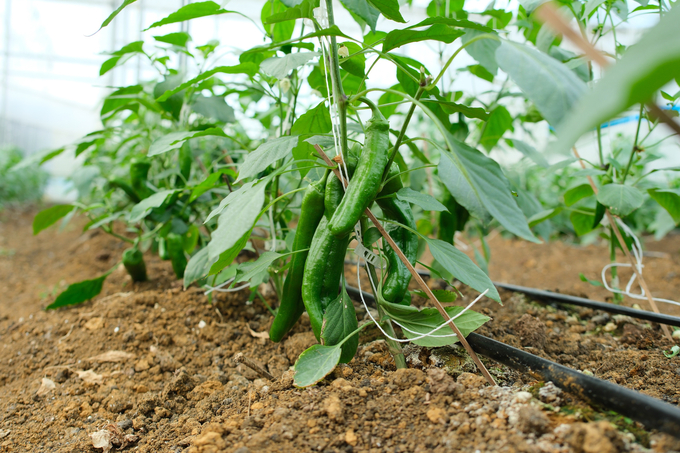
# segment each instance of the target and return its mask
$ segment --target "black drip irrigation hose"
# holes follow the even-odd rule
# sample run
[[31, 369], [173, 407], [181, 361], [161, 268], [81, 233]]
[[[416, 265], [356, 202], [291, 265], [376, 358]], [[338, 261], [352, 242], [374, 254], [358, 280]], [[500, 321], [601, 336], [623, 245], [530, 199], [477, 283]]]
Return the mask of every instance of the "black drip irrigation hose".
[[509, 284], [493, 282], [496, 287], [525, 294], [533, 298], [547, 302], [554, 302], [580, 306], [605, 311], [612, 313], [625, 315], [639, 319], [680, 327], [680, 317], [646, 311], [609, 303], [594, 301], [589, 299], [567, 295], [525, 287]]
[[[507, 366], [530, 375], [535, 379], [540, 379], [546, 382], [551, 381], [558, 387], [643, 424], [647, 429], [655, 429], [680, 438], [680, 409], [657, 399], [598, 378], [586, 375], [575, 370], [503, 343], [475, 333], [470, 333], [466, 338], [475, 352]], [[373, 295], [348, 285], [346, 289], [349, 295], [359, 299], [361, 293], [368, 304], [376, 305]]]
[[[496, 282], [492, 282], [496, 287], [505, 289], [511, 291], [525, 294], [535, 299], [549, 303], [557, 303], [573, 305], [585, 307], [617, 314], [626, 315], [635, 318], [667, 325], [671, 326], [680, 327], [680, 317], [652, 312], [644, 310], [636, 309], [611, 303], [599, 302], [584, 298], [566, 295], [558, 293], [526, 287], [510, 284]], [[430, 271], [418, 269], [416, 270], [421, 276], [430, 277]], [[350, 263], [356, 265], [355, 261]]]

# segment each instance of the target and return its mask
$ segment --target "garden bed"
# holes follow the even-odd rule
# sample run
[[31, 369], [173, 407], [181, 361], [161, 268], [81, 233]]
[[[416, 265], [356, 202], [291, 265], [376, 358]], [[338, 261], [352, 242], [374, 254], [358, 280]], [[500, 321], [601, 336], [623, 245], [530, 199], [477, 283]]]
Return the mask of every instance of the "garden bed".
[[[0, 288], [4, 297], [0, 309], [0, 451], [93, 451], [91, 434], [103, 429], [135, 451], [478, 451], [641, 451], [650, 446], [656, 451], [680, 450], [679, 442], [615, 414], [611, 414], [508, 368], [486, 361], [502, 388], [489, 388], [460, 348], [424, 349], [410, 345], [405, 352], [411, 369], [397, 372], [386, 347], [372, 327], [363, 332], [358, 356], [317, 386], [304, 390], [294, 389], [288, 368], [302, 351], [314, 342], [306, 317], [280, 345], [258, 336], [269, 328], [272, 316], [259, 301], [247, 306], [247, 292], [217, 296], [212, 306], [197, 287], [183, 291], [167, 262], [148, 256], [149, 282], [133, 285], [123, 270], [114, 271], [97, 299], [80, 306], [48, 312], [41, 310], [54, 299], [54, 288], [90, 277], [113, 266], [123, 246], [114, 239], [90, 233], [81, 236], [77, 221], [61, 233], [51, 229], [36, 237], [29, 236], [32, 213], [4, 212], [0, 226]], [[554, 308], [502, 290], [504, 306], [485, 300], [476, 307], [493, 318], [479, 333], [676, 405], [680, 404], [680, 358], [667, 359], [662, 353], [672, 345], [662, 338], [659, 327], [582, 308]], [[521, 243], [499, 239], [492, 241], [492, 279], [601, 299], [597, 291], [564, 270], [564, 263], [571, 263], [574, 272], [598, 272], [598, 247], [579, 249], [560, 244], [545, 246], [538, 252]], [[672, 235], [661, 248], [667, 255], [647, 258], [646, 276], [650, 287], [672, 293], [680, 289], [678, 278], [670, 274], [677, 266], [678, 238]], [[272, 383], [230, 360], [238, 351], [264, 365], [278, 380]], [[612, 321], [617, 329], [607, 333], [603, 327]], [[517, 249], [527, 253], [517, 265]], [[360, 319], [365, 312], [357, 305]]]

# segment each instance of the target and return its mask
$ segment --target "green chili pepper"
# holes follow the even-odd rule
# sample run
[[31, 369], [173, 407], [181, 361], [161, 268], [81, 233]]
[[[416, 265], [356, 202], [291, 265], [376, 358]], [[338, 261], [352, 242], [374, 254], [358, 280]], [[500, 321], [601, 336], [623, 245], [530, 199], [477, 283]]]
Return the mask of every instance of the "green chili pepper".
[[134, 247], [124, 251], [122, 257], [122, 263], [134, 282], [140, 282], [148, 280], [145, 264], [142, 253], [138, 248]]
[[185, 142], [179, 150], [178, 157], [179, 165], [179, 169], [181, 176], [177, 178], [176, 183], [176, 187], [183, 187], [189, 179], [191, 174], [191, 169], [193, 158], [191, 149], [187, 140]]
[[184, 241], [183, 236], [176, 233], [169, 233], [166, 238], [167, 248], [174, 272], [177, 278], [179, 279], [183, 278], [187, 262], [186, 256], [184, 250]]
[[[338, 296], [340, 280], [344, 270], [344, 260], [350, 236], [338, 237], [329, 230], [329, 220], [336, 211], [343, 198], [344, 193], [342, 185], [334, 173], [330, 173], [327, 179], [324, 197], [324, 214], [314, 234], [305, 265], [302, 286], [302, 297], [315, 336], [319, 341], [323, 320], [323, 315], [328, 304]], [[348, 170], [351, 176], [352, 172], [350, 159], [348, 159]]]
[[132, 187], [140, 199], [144, 199], [151, 195], [152, 191], [145, 185], [148, 177], [148, 173], [151, 166], [149, 162], [140, 161], [136, 159], [133, 159], [130, 165], [130, 179]]
[[450, 193], [445, 189], [443, 203], [447, 210], [440, 213], [439, 218], [439, 225], [438, 238], [452, 244], [454, 243], [454, 236], [456, 231], [463, 231], [470, 216], [469, 212], [452, 197]]
[[119, 178], [115, 178], [108, 181], [109, 185], [114, 188], [118, 188], [124, 191], [130, 200], [135, 203], [139, 203], [141, 200], [137, 194], [127, 182]]
[[389, 123], [375, 105], [363, 97], [361, 100], [369, 105], [373, 113], [372, 117], [367, 123], [365, 130], [365, 139], [363, 151], [359, 159], [355, 174], [348, 186], [346, 194], [329, 222], [329, 229], [336, 236], [343, 237], [350, 233], [364, 212], [374, 200], [380, 188], [383, 173], [388, 161], [389, 135]]
[[[402, 224], [415, 230], [416, 226], [412, 210], [409, 203], [398, 199], [394, 196], [384, 197], [398, 192], [404, 186], [399, 175], [400, 170], [397, 164], [393, 163], [388, 174], [388, 180], [376, 200], [383, 212], [384, 217]], [[411, 278], [411, 273], [392, 247], [386, 244], [384, 252], [388, 262], [387, 271], [387, 277], [384, 282], [382, 292], [384, 299], [393, 303], [410, 304], [410, 298], [405, 298]], [[416, 263], [418, 246], [418, 238], [414, 233], [404, 228], [397, 227], [389, 231], [390, 235], [412, 265]]]
[[302, 300], [301, 291], [306, 259], [309, 252], [296, 252], [309, 248], [314, 234], [324, 213], [324, 192], [327, 174], [317, 182], [309, 185], [303, 196], [300, 215], [296, 230], [292, 248], [293, 253], [288, 273], [284, 281], [280, 304], [276, 315], [269, 332], [270, 339], [275, 342], [279, 342], [283, 337], [296, 323], [306, 308]]

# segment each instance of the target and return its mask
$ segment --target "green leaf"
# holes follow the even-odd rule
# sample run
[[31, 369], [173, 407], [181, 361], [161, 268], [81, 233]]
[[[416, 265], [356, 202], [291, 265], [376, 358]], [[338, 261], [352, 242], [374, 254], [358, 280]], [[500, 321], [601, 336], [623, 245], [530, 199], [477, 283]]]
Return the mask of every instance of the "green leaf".
[[582, 199], [593, 195], [594, 193], [592, 187], [588, 183], [571, 188], [564, 193], [565, 206], [571, 206]]
[[231, 193], [228, 197], [229, 201], [220, 205], [223, 210], [219, 217], [218, 228], [213, 232], [211, 240], [208, 245], [210, 263], [215, 263], [211, 266], [210, 273], [213, 274], [230, 264], [244, 246], [260, 214], [265, 198], [264, 190], [266, 185], [266, 181], [258, 184], [246, 184], [239, 190]]
[[165, 153], [180, 148], [186, 140], [187, 140], [204, 136], [214, 136], [227, 137], [221, 128], [209, 128], [202, 131], [173, 132], [165, 135], [154, 141], [150, 147], [147, 156], [153, 156]]
[[442, 150], [438, 169], [441, 180], [455, 199], [473, 215], [484, 222], [488, 221], [491, 214], [501, 225], [513, 234], [533, 242], [539, 242], [530, 231], [525, 217], [512, 196], [508, 181], [497, 163], [484, 155], [479, 151], [449, 136], [448, 141], [453, 148], [451, 152]]
[[[123, 56], [131, 54], [143, 53], [143, 41], [137, 41], [126, 45], [117, 51], [110, 53], [115, 56], [107, 60], [101, 65], [99, 76], [103, 75], [118, 65], [121, 60]], [[125, 58], [123, 61], [127, 61]]]
[[127, 105], [132, 101], [138, 98], [143, 89], [141, 85], [134, 85], [132, 86], [124, 87], [120, 88], [105, 98], [100, 114], [102, 117]]
[[192, 108], [195, 112], [200, 114], [207, 118], [213, 118], [221, 122], [228, 123], [234, 122], [236, 121], [234, 109], [225, 102], [225, 98], [220, 96], [213, 96], [207, 97], [199, 94], [192, 105]]
[[[412, 306], [405, 306], [382, 301], [380, 305], [389, 317], [401, 325], [403, 333], [407, 338], [413, 338], [430, 332], [444, 323], [444, 319], [436, 308], [424, 308], [420, 310]], [[489, 320], [490, 318], [474, 311], [469, 310], [453, 321], [465, 337]], [[455, 336], [441, 338], [427, 337], [413, 341], [416, 345], [427, 347], [439, 347], [453, 344], [460, 340]], [[453, 335], [453, 331], [447, 324], [436, 330], [430, 335]], [[463, 307], [444, 307], [449, 317], [454, 317], [462, 311]]]
[[649, 189], [648, 192], [650, 196], [670, 214], [676, 225], [680, 224], [680, 189]]
[[277, 161], [292, 155], [292, 150], [298, 143], [299, 136], [295, 135], [290, 136], [283, 136], [266, 142], [261, 145], [255, 150], [248, 154], [240, 167], [237, 182], [249, 177], [255, 176]]
[[110, 23], [124, 8], [137, 1], [138, 0], [125, 0], [116, 10], [107, 17], [101, 25], [95, 34], [103, 28], [110, 24]]
[[194, 282], [206, 276], [210, 268], [208, 260], [208, 250], [206, 246], [191, 257], [185, 269], [183, 280], [185, 289]]
[[420, 207], [426, 211], [445, 211], [446, 207], [432, 196], [428, 194], [421, 193], [414, 190], [409, 187], [404, 187], [396, 193], [396, 197], [402, 201], [406, 201]]
[[520, 0], [520, 5], [526, 10], [527, 14], [529, 14], [533, 12], [536, 8], [547, 1], [548, 0]]
[[228, 13], [232, 12], [221, 8], [218, 4], [212, 1], [205, 1], [203, 2], [189, 3], [163, 19], [154, 23], [144, 31], [164, 25], [185, 21], [197, 18]]
[[492, 83], [495, 76], [490, 72], [482, 65], [478, 64], [479, 65], [472, 65], [467, 67], [468, 71], [474, 75], [481, 79]]
[[366, 57], [364, 53], [359, 53], [363, 48], [354, 42], [347, 41], [339, 44], [346, 47], [350, 56], [349, 58], [340, 58], [340, 66], [345, 70], [351, 74], [360, 77], [364, 77], [365, 73], [365, 69]]
[[586, 91], [586, 84], [575, 75], [573, 71], [557, 60], [525, 45], [507, 41], [503, 41], [495, 54], [496, 60], [500, 68], [510, 76], [523, 92], [534, 104], [543, 117], [553, 126], [557, 126], [575, 103]]
[[60, 307], [79, 304], [96, 297], [101, 292], [104, 281], [112, 271], [110, 271], [105, 274], [95, 279], [83, 281], [69, 285], [69, 287], [58, 296], [54, 302], [46, 307], [46, 310], [56, 309]]
[[318, 6], [319, 0], [296, 0], [294, 1], [286, 0], [281, 2], [289, 7], [285, 11], [271, 15], [266, 18], [266, 24], [271, 24], [304, 18], [313, 18], [313, 9]]
[[489, 33], [493, 32], [493, 29], [472, 21], [456, 19], [438, 16], [434, 17], [429, 17], [414, 25], [407, 27], [409, 29], [416, 28], [436, 24], [442, 24], [460, 28], [472, 29]]
[[480, 142], [483, 147], [488, 151], [494, 148], [505, 132], [511, 129], [513, 120], [511, 115], [505, 107], [499, 105], [492, 111], [486, 124], [484, 127]]
[[258, 72], [258, 67], [255, 63], [247, 62], [232, 66], [220, 66], [200, 74], [194, 78], [186, 82], [181, 84], [173, 89], [164, 92], [157, 100], [159, 102], [165, 101], [173, 95], [197, 83], [209, 78], [218, 73], [231, 74], [246, 74], [249, 76], [253, 76]]
[[179, 191], [178, 189], [172, 189], [170, 190], [164, 190], [155, 193], [134, 206], [130, 212], [130, 216], [129, 221], [133, 223], [138, 222], [148, 215], [149, 211], [152, 209], [160, 207], [166, 200], [170, 196]]
[[278, 0], [265, 1], [262, 8], [260, 18], [268, 37], [270, 37], [274, 43], [280, 43], [291, 39], [295, 26], [294, 22], [285, 21], [274, 24], [268, 23], [269, 17], [284, 14], [288, 9], [285, 4]]
[[449, 44], [459, 37], [463, 36], [465, 33], [462, 31], [446, 25], [440, 24], [435, 24], [425, 30], [420, 31], [407, 29], [401, 30], [395, 30], [388, 33], [383, 43], [382, 51], [386, 52], [409, 43], [424, 41], [439, 41]]
[[56, 205], [41, 211], [34, 217], [33, 224], [33, 234], [36, 235], [43, 230], [49, 227], [68, 214], [76, 207], [73, 205]]
[[54, 150], [47, 150], [33, 154], [24, 158], [20, 161], [13, 165], [8, 169], [8, 172], [15, 172], [23, 169], [29, 167], [37, 165], [38, 166], [56, 157], [64, 152], [66, 148], [64, 147]]
[[[354, 306], [347, 292], [343, 281], [342, 290], [338, 297], [329, 303], [324, 314], [321, 332], [322, 345], [331, 346], [336, 345], [358, 329], [358, 323]], [[357, 351], [359, 340], [358, 332], [342, 344], [341, 351], [340, 363], [347, 363], [351, 361]]]
[[212, 173], [203, 181], [194, 187], [190, 197], [187, 203], [191, 203], [203, 194], [209, 190], [215, 187], [215, 185], [220, 179], [222, 175], [229, 175], [236, 178], [236, 173], [232, 169], [228, 168], [222, 168], [216, 172]]
[[406, 22], [400, 13], [399, 8], [399, 4], [397, 0], [368, 0], [370, 4], [379, 10], [383, 15], [386, 18], [397, 22], [404, 23]]
[[320, 55], [318, 52], [297, 52], [286, 55], [283, 57], [274, 57], [264, 60], [260, 65], [261, 70], [268, 75], [277, 79], [283, 79], [293, 70], [302, 66], [314, 58]]
[[378, 229], [374, 227], [370, 227], [364, 232], [363, 237], [363, 242], [364, 246], [369, 247], [383, 237]]
[[[594, 221], [595, 220], [594, 211], [591, 209], [584, 208], [580, 208], [579, 211], [572, 211], [569, 217], [574, 229], [577, 236], [582, 236], [590, 232], [595, 228]], [[586, 213], [581, 211], [592, 212], [593, 214]]]
[[159, 36], [153, 36], [156, 41], [165, 43], [180, 47], [186, 47], [187, 42], [191, 40], [191, 36], [185, 32], [177, 32]]
[[316, 344], [303, 352], [299, 357], [294, 366], [295, 373], [294, 378], [294, 385], [299, 388], [304, 388], [316, 384], [333, 371], [339, 362], [341, 355], [341, 347], [337, 346], [324, 346]]
[[562, 212], [563, 208], [559, 207], [558, 208], [550, 209], [539, 212], [535, 214], [528, 219], [529, 226], [532, 228], [556, 216], [561, 212]]
[[[485, 121], [489, 118], [489, 114], [482, 108], [478, 107], [472, 107], [445, 100], [444, 98], [436, 97], [436, 100], [432, 99], [424, 99], [420, 101], [426, 104], [431, 103], [435, 103], [441, 107], [443, 111], [449, 114], [456, 113], [460, 113], [469, 118], [477, 118]], [[398, 97], [397, 101], [404, 98]], [[395, 99], [398, 96], [394, 95]]]
[[[439, 302], [444, 303], [448, 303], [457, 301], [457, 295], [455, 292], [442, 289], [433, 289], [432, 291], [435, 296]], [[427, 295], [422, 291], [416, 290], [411, 292], [425, 299], [429, 299]]]
[[480, 292], [487, 290], [486, 296], [501, 303], [501, 299], [497, 290], [487, 275], [465, 254], [450, 244], [441, 240], [429, 238], [425, 238], [426, 241], [434, 258], [439, 264], [456, 278], [466, 285]]
[[643, 195], [637, 188], [621, 184], [616, 184], [612, 183], [603, 186], [599, 191], [597, 195], [597, 200], [611, 211], [612, 214], [620, 216], [626, 216], [634, 211], [641, 206], [644, 201]]
[[506, 142], [511, 146], [512, 146], [531, 160], [538, 165], [544, 168], [548, 168], [549, 164], [545, 157], [540, 153], [532, 146], [520, 140], [516, 139], [506, 139]]
[[463, 44], [467, 44], [471, 39], [484, 35], [489, 35], [489, 38], [481, 38], [465, 47], [466, 52], [474, 59], [478, 62], [493, 75], [497, 74], [498, 66], [496, 59], [496, 51], [500, 46], [500, 42], [497, 36], [486, 31], [474, 30], [466, 30], [465, 34], [461, 39]]
[[607, 69], [604, 75], [580, 101], [557, 128], [557, 151], [569, 150], [581, 135], [637, 103], [642, 103], [651, 99], [655, 93], [680, 73], [680, 8], [675, 7], [663, 15], [658, 24], [645, 33], [638, 43], [630, 47], [616, 64]]
[[[291, 129], [291, 134], [297, 135], [320, 134], [324, 134], [330, 132], [332, 128], [330, 113], [323, 100], [314, 108], [309, 110], [303, 114], [296, 120]], [[301, 162], [301, 160], [316, 159], [316, 152], [312, 144], [305, 140], [299, 142], [292, 150], [292, 154], [297, 162], [296, 165], [303, 178], [314, 165], [312, 162]]]
[[[281, 254], [274, 252], [268, 251], [263, 253], [254, 261], [245, 262], [240, 264], [234, 283], [243, 282], [251, 282], [252, 279], [263, 273], [266, 273], [271, 264], [282, 256]], [[261, 283], [259, 280], [257, 284]]]
[[342, 5], [350, 12], [361, 18], [363, 20], [367, 23], [373, 32], [376, 32], [376, 26], [380, 11], [375, 8], [366, 0], [340, 0]]

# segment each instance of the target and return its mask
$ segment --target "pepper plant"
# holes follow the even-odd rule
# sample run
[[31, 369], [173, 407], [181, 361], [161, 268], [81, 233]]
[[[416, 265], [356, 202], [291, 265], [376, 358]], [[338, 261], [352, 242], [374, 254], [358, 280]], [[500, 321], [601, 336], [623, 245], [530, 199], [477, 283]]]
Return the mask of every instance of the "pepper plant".
[[[216, 288], [256, 287], [266, 281], [276, 289], [279, 301], [269, 338], [279, 342], [306, 310], [319, 344], [304, 353], [296, 365], [296, 385], [308, 386], [323, 378], [340, 361], [351, 361], [358, 347], [359, 323], [345, 288], [344, 264], [347, 257], [365, 267], [364, 282], [369, 281], [377, 303], [378, 318], [373, 320], [383, 332], [398, 367], [406, 366], [394, 325], [406, 338], [425, 347], [453, 344], [488, 320], [486, 316], [461, 307], [417, 308], [411, 305], [413, 266], [427, 246], [435, 262], [421, 263], [452, 284], [453, 278], [500, 303], [500, 297], [486, 273], [454, 246], [454, 235], [471, 223], [483, 235], [491, 221], [518, 238], [539, 243], [531, 228], [551, 216], [536, 202], [528, 203], [489, 153], [510, 145], [537, 161], [543, 156], [528, 144], [509, 136], [514, 123], [543, 122], [558, 128], [572, 120], [568, 113], [583, 98], [593, 74], [587, 62], [560, 47], [560, 40], [535, 19], [536, 2], [524, 2], [515, 12], [493, 9], [472, 13], [460, 2], [433, 0], [427, 8], [427, 18], [417, 23], [407, 22], [409, 6], [400, 6], [397, 0], [358, 0], [337, 3], [330, 0], [271, 0], [264, 2], [260, 18], [247, 18], [263, 28], [263, 44], [238, 52], [214, 42], [194, 45], [186, 32], [153, 36], [155, 47], [139, 40], [111, 53], [101, 70], [102, 74], [132, 58], [143, 58], [159, 71], [159, 79], [117, 89], [103, 102], [101, 131], [93, 132], [70, 148], [87, 158], [78, 178], [80, 201], [38, 213], [34, 226], [36, 233], [78, 209], [91, 218], [88, 228], [99, 228], [132, 244], [123, 261], [134, 280], [143, 279], [141, 252], [151, 249], [172, 258], [174, 270], [187, 286], [196, 283]], [[213, 15], [237, 14], [209, 0], [187, 4], [146, 30]], [[70, 286], [50, 307], [82, 302], [100, 292], [105, 276]], [[480, 93], [455, 90], [461, 70], [485, 82], [503, 81]], [[439, 62], [429, 67], [404, 53], [410, 47], [424, 43], [437, 51]], [[335, 8], [346, 8], [363, 31], [353, 36], [335, 23]], [[383, 87], [373, 72], [378, 65], [391, 64], [398, 84]], [[592, 16], [592, 7], [575, 0], [564, 4], [581, 22]], [[457, 293], [424, 289], [428, 298], [451, 302]], [[478, 63], [453, 71], [463, 51]], [[186, 55], [195, 66], [171, 67], [174, 55]], [[136, 0], [126, 0], [101, 26], [105, 27]], [[224, 52], [238, 56], [238, 64], [218, 65]], [[256, 260], [236, 260], [246, 249], [255, 252]], [[563, 144], [579, 136], [557, 132]], [[36, 157], [44, 162], [65, 149]], [[442, 316], [456, 318], [453, 330]], [[608, 14], [618, 4], [606, 2]], [[610, 108], [603, 116], [619, 114]], [[521, 98], [519, 108], [509, 102]]]

